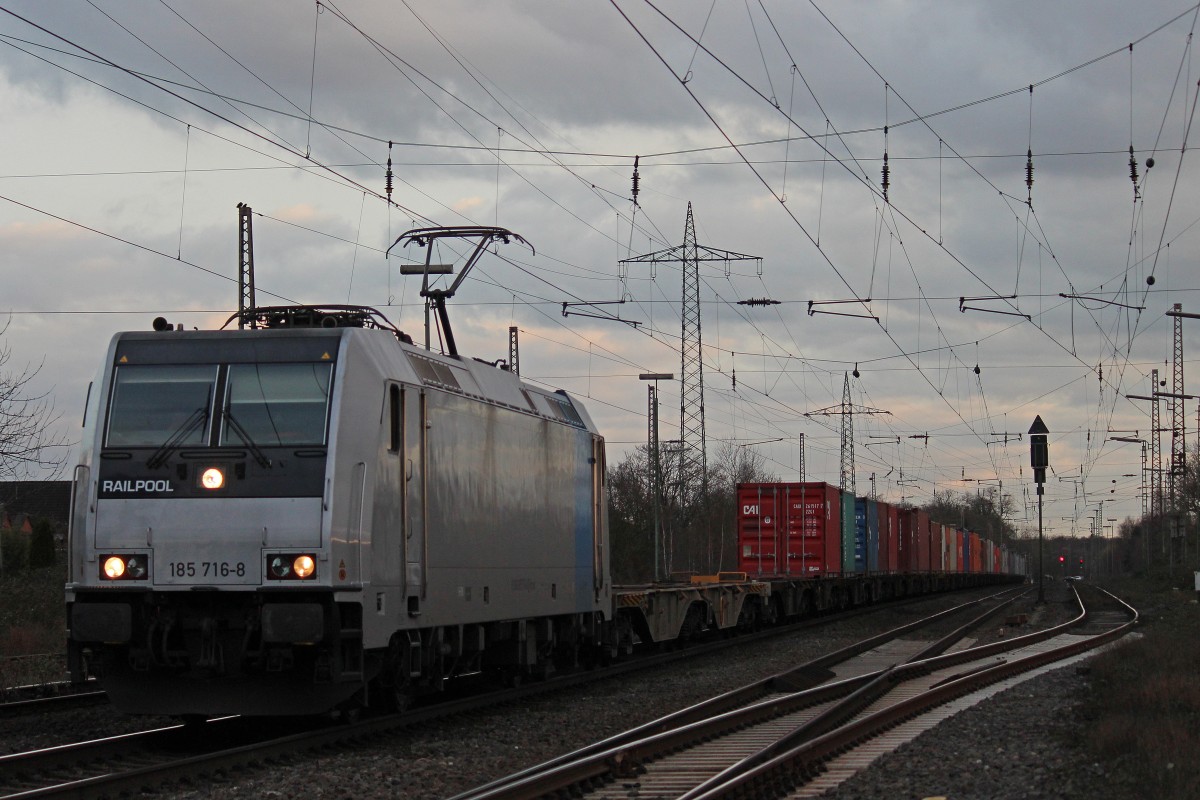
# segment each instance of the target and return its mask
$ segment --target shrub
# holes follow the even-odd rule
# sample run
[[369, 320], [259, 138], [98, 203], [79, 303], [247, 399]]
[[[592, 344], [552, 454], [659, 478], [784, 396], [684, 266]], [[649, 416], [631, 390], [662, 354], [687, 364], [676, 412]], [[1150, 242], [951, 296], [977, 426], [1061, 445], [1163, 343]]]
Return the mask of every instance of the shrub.
[[47, 518], [38, 518], [33, 525], [29, 553], [29, 568], [34, 569], [55, 566], [56, 559], [53, 524]]
[[6, 575], [21, 571], [27, 568], [29, 556], [29, 537], [17, 530], [5, 530], [0, 532], [0, 567]]

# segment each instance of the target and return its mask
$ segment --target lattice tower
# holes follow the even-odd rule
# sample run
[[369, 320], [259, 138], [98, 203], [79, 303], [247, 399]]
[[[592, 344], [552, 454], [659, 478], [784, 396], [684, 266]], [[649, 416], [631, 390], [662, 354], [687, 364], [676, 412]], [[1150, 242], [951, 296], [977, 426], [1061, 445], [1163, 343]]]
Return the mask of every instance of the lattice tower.
[[853, 424], [853, 406], [851, 400], [849, 378], [848, 373], [844, 373], [844, 383], [842, 403], [842, 418], [840, 442], [840, 476], [839, 485], [842, 490], [856, 496], [854, 441]]
[[[256, 307], [255, 298], [252, 219], [252, 211], [250, 207], [242, 202], [237, 205], [239, 217], [239, 312], [243, 312]], [[244, 318], [239, 317], [239, 329], [244, 329], [246, 325]], [[252, 320], [249, 325], [256, 329], [257, 323]]]
[[1141, 515], [1144, 519], [1148, 514], [1150, 501], [1149, 493], [1150, 494], [1149, 486], [1147, 482], [1148, 470], [1148, 443], [1142, 440], [1141, 445]]
[[[1170, 501], [1172, 510], [1177, 508], [1178, 495], [1183, 485], [1186, 470], [1185, 413], [1185, 405], [1182, 316], [1176, 315], [1174, 319], [1173, 375], [1172, 386], [1172, 416], [1171, 487]], [[1182, 312], [1182, 303], [1175, 303], [1174, 312]]]
[[684, 232], [682, 281], [681, 396], [680, 405], [681, 453], [681, 477], [685, 480], [694, 480], [693, 476], [699, 477], [702, 495], [707, 496], [706, 445], [701, 320], [699, 290], [699, 259], [691, 204], [689, 201]]
[[518, 330], [517, 326], [510, 326], [509, 331], [509, 370], [515, 375], [520, 375], [519, 364], [519, 353]]
[[680, 409], [680, 504], [687, 508], [698, 486], [702, 492], [707, 489], [706, 447], [699, 268], [701, 261], [734, 261], [749, 260], [762, 261], [759, 257], [699, 245], [696, 241], [692, 205], [688, 203], [683, 245], [623, 260], [619, 264], [676, 262], [682, 265]]
[[890, 412], [870, 407], [862, 406], [855, 407], [851, 400], [849, 380], [849, 373], [845, 373], [842, 402], [838, 405], [805, 413], [805, 417], [824, 416], [841, 416], [840, 456], [841, 460], [839, 482], [841, 490], [854, 494], [856, 489], [853, 420], [854, 413], [867, 415], [890, 414]]
[[[1151, 515], [1157, 517], [1163, 513], [1162, 465], [1161, 452], [1161, 431], [1158, 399], [1151, 402], [1151, 481], [1152, 485], [1151, 500]], [[1159, 385], [1159, 373], [1158, 369], [1152, 369], [1152, 395], [1158, 392]]]

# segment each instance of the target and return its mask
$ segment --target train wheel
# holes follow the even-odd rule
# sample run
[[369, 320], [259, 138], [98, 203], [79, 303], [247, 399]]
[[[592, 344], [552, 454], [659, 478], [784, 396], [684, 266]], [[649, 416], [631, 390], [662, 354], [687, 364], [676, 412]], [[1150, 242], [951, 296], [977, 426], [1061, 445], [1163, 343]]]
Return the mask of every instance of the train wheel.
[[379, 680], [380, 694], [382, 698], [382, 704], [388, 711], [403, 712], [411, 706], [415, 689], [412, 678], [413, 671], [411, 661], [413, 654], [408, 642], [398, 635], [392, 637]]
[[386, 687], [385, 701], [389, 710], [398, 713], [406, 711], [411, 705], [413, 700], [411, 684], [406, 680], [401, 680], [393, 673], [390, 685]]
[[362, 712], [362, 706], [355, 699], [351, 699], [340, 705], [333, 713], [334, 718], [344, 724], [354, 724], [360, 720]]

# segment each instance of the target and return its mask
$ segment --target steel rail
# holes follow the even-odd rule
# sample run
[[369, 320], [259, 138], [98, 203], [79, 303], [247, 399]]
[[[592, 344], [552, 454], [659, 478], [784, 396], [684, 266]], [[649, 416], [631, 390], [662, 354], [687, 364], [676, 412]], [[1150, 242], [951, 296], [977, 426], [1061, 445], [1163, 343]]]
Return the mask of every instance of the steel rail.
[[96, 689], [85, 690], [59, 694], [48, 694], [16, 700], [11, 700], [0, 703], [0, 716], [43, 712], [53, 710], [72, 708], [88, 705], [100, 704], [109, 701], [106, 691]]
[[[1082, 637], [1074, 643], [969, 672], [952, 680], [944, 681], [917, 695], [810, 740], [787, 746], [773, 745], [731, 767], [695, 789], [681, 796], [678, 800], [716, 800], [733, 796], [778, 796], [786, 793], [815, 776], [829, 758], [856, 747], [907, 720], [990, 684], [1093, 649], [1125, 635], [1140, 620], [1137, 610], [1107, 591], [1095, 587], [1125, 608], [1130, 620], [1103, 632]], [[1078, 619], [1052, 630], [1078, 626], [1082, 620]], [[1081, 616], [1085, 621], [1089, 613], [1085, 610]]]
[[[1001, 602], [924, 649], [942, 651], [953, 641], [983, 622], [1029, 590], [1017, 588], [980, 598], [865, 639], [790, 670], [755, 682], [528, 769], [455, 796], [449, 800], [515, 800], [546, 795], [574, 786], [602, 783], [610, 779], [635, 774], [643, 763], [740, 728], [764, 723], [770, 719], [851, 696], [866, 705], [878, 695], [876, 684], [883, 670], [830, 683], [828, 668], [908, 633], [993, 599]], [[968, 650], [923, 661], [914, 671], [929, 671], [928, 664], [950, 665], [971, 659]], [[1027, 636], [1003, 642], [1000, 646], [1021, 646], [1015, 642], [1032, 640]], [[1082, 614], [1068, 624], [1079, 624], [1085, 618]], [[820, 723], [831, 728], [828, 717]]]

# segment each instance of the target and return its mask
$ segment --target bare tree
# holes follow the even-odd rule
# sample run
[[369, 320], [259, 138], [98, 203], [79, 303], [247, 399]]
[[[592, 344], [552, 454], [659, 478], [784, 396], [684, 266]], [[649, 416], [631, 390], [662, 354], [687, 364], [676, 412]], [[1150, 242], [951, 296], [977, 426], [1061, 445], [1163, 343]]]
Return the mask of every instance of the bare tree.
[[11, 349], [2, 341], [10, 323], [7, 319], [0, 330], [0, 480], [19, 480], [33, 477], [46, 478], [61, 474], [68, 453], [69, 443], [64, 434], [55, 432], [55, 426], [61, 416], [55, 409], [49, 393], [34, 393], [32, 385], [43, 365], [28, 365], [18, 370], [9, 370], [8, 364], [12, 356]]
[[607, 482], [609, 493], [609, 522], [611, 542], [611, 567], [614, 581], [621, 583], [647, 582], [654, 579], [654, 535], [651, 524], [653, 509], [653, 491], [646, 448], [642, 446], [627, 454], [622, 462], [609, 465]]
[[[656, 562], [661, 565], [662, 578], [673, 572], [696, 572], [707, 574], [730, 568], [736, 554], [736, 485], [741, 482], [776, 480], [764, 467], [765, 460], [753, 450], [722, 441], [717, 447], [709, 468], [707, 497], [699, 491], [701, 482], [698, 475], [683, 472], [677, 454], [665, 453], [660, 456], [661, 494], [655, 510], [652, 462], [648, 449], [644, 444], [628, 453], [622, 462], [609, 465], [608, 474], [610, 527], [614, 581], [648, 581], [654, 578]], [[659, 525], [658, 552], [656, 557], [654, 523], [656, 511]], [[683, 504], [690, 495], [690, 505]]]

